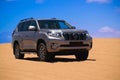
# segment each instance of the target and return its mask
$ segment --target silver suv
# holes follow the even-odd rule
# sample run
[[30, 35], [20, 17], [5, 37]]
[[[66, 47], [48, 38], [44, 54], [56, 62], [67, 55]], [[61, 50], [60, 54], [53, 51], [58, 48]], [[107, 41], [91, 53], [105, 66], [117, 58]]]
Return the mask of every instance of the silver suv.
[[16, 59], [20, 59], [24, 58], [24, 54], [28, 52], [32, 52], [36, 53], [40, 60], [43, 61], [50, 61], [54, 59], [55, 55], [75, 55], [76, 59], [79, 60], [86, 60], [89, 54], [89, 51], [92, 47], [92, 38], [89, 34], [88, 31], [84, 30], [76, 30], [75, 27], [72, 26], [65, 21], [63, 20], [58, 20], [54, 18], [52, 19], [45, 19], [40, 20], [32, 18], [27, 18], [29, 19], [25, 19], [21, 20], [15, 29], [12, 34], [12, 39], [13, 53]]

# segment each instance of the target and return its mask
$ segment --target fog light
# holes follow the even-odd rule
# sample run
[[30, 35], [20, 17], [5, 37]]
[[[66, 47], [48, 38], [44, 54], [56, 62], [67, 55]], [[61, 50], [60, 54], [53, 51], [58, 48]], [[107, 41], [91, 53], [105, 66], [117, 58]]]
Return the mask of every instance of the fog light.
[[58, 44], [54, 43], [52, 43], [51, 46], [52, 49], [56, 49], [60, 46]]

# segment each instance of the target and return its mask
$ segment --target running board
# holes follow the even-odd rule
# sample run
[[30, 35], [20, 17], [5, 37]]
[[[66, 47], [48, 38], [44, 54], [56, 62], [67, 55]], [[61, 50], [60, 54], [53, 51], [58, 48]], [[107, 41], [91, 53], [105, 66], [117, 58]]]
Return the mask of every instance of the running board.
[[37, 52], [28, 52], [24, 51], [26, 52], [21, 52], [21, 54], [37, 54]]

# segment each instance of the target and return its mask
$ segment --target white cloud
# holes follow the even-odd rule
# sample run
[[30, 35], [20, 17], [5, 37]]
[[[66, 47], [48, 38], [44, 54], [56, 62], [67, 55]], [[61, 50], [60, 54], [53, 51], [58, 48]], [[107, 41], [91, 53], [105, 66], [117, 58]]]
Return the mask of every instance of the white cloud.
[[101, 28], [100, 27], [99, 32], [114, 32], [115, 30], [114, 29], [107, 26]]
[[95, 2], [102, 3], [108, 3], [112, 1], [110, 0], [85, 0], [89, 3]]
[[94, 37], [101, 38], [120, 38], [120, 30], [107, 26], [103, 26], [105, 27], [102, 27], [96, 31], [94, 32], [92, 32], [92, 36]]
[[104, 33], [111, 33], [115, 34], [120, 35], [120, 30], [117, 30], [113, 28], [106, 26], [101, 28], [100, 27], [99, 32]]

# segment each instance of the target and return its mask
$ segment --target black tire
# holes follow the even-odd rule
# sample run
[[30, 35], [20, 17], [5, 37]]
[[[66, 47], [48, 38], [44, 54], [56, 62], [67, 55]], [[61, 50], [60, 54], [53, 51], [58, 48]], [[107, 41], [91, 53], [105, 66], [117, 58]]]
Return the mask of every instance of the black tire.
[[83, 50], [81, 51], [80, 52], [80, 53], [75, 54], [76, 59], [80, 61], [81, 60], [82, 61], [83, 60], [87, 60], [89, 53], [89, 51], [87, 50]]
[[20, 52], [20, 48], [18, 44], [16, 43], [14, 46], [14, 55], [16, 59], [23, 59], [24, 58], [24, 54], [21, 54]]
[[46, 45], [43, 43], [39, 43], [38, 48], [38, 56], [40, 60], [41, 61], [45, 61], [50, 62], [48, 61], [53, 61], [53, 60], [55, 56], [56, 55], [51, 54], [53, 53], [48, 53], [47, 48], [46, 50]]

